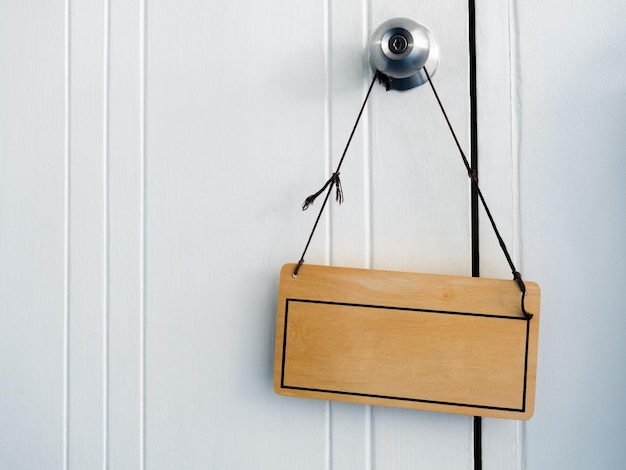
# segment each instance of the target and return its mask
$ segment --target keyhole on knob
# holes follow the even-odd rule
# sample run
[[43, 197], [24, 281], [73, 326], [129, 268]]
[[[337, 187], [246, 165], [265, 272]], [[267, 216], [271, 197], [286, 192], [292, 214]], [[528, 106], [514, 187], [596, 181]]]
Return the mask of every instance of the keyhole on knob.
[[388, 45], [391, 52], [395, 54], [401, 54], [407, 50], [408, 44], [406, 37], [400, 34], [396, 34], [389, 39]]

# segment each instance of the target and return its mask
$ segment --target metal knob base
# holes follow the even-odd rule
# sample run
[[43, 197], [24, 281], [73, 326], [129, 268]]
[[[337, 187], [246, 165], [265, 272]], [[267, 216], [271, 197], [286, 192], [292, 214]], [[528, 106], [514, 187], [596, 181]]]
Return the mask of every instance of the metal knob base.
[[373, 70], [378, 70], [388, 76], [391, 89], [403, 91], [416, 87], [425, 83], [428, 79], [423, 69], [426, 67], [431, 78], [436, 70], [439, 60], [439, 48], [432, 33], [425, 27], [408, 18], [394, 18], [383, 23], [377, 28], [370, 39], [369, 45], [370, 63]]

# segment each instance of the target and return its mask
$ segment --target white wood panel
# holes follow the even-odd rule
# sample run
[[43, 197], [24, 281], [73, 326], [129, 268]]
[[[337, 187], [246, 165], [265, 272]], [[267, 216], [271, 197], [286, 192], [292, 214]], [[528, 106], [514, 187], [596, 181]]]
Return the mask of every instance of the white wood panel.
[[109, 288], [109, 467], [115, 469], [141, 469], [143, 464], [143, 178], [143, 67], [144, 63], [143, 38], [144, 6], [142, 1], [112, 0], [110, 4], [109, 129], [109, 259], [110, 265]]
[[108, 15], [106, 2], [70, 1], [69, 6], [69, 259], [69, 375], [68, 425], [69, 429], [68, 460], [70, 469], [101, 468], [106, 466], [107, 428], [107, 327], [108, 317], [107, 284], [108, 280], [107, 263], [107, 147], [107, 65]]
[[0, 469], [62, 469], [64, 460], [65, 436], [65, 370], [64, 348], [65, 340], [65, 196], [64, 11], [62, 2], [42, 4], [36, 1], [4, 2], [0, 22], [0, 412]]
[[[273, 333], [279, 268], [283, 262], [298, 259], [315, 214], [302, 214], [299, 207], [308, 190], [323, 181], [324, 89], [323, 7], [322, 3], [284, 1], [258, 3], [162, 2], [150, 2], [147, 9], [147, 208], [146, 465], [150, 468], [249, 468], [266, 469], [321, 468], [326, 460], [326, 406], [324, 402], [289, 399], [275, 395], [272, 388]], [[325, 244], [323, 237], [315, 241], [310, 257], [316, 257]]]
[[[472, 468], [472, 418], [440, 414], [275, 397], [271, 384], [276, 293], [279, 267], [299, 257], [321, 201], [304, 214], [298, 209], [304, 197], [322, 185], [338, 161], [372, 75], [364, 51], [369, 33], [388, 17], [406, 16], [426, 24], [440, 41], [442, 61], [434, 79], [464, 148], [469, 149], [469, 107], [467, 49], [467, 5], [457, 0], [414, 2], [328, 1], [212, 4], [198, 1], [144, 3], [106, 0], [91, 3], [69, 1], [69, 129], [64, 129], [63, 4], [42, 9], [27, 2], [11, 4], [2, 19], [0, 50], [2, 69], [17, 72], [0, 75], [1, 120], [0, 225], [0, 309], [8, 327], [0, 331], [0, 414], [10, 425], [0, 427], [0, 467], [18, 468], [73, 468], [143, 468], [164, 468]], [[347, 202], [339, 208], [332, 202], [307, 255], [307, 262], [460, 274], [470, 274], [469, 187], [465, 171], [430, 90], [426, 86], [406, 93], [388, 92], [377, 86], [341, 172]], [[491, 119], [498, 119], [497, 140], [480, 131], [481, 183], [507, 240], [517, 256], [517, 171], [515, 133], [516, 115], [507, 104], [515, 93], [507, 81], [509, 5], [480, 5], [478, 16], [496, 22], [497, 29], [479, 28], [479, 79], [479, 129], [493, 129]], [[520, 469], [523, 428], [515, 422], [484, 420], [485, 468]], [[488, 228], [481, 227], [484, 275], [510, 276]], [[64, 183], [68, 190], [68, 295], [64, 289]], [[147, 20], [147, 107], [144, 114], [144, 12]], [[64, 327], [68, 335], [69, 370], [64, 371]], [[64, 169], [64, 136], [67, 131], [69, 167]], [[69, 396], [62, 397], [67, 371]], [[144, 168], [144, 115], [147, 148]], [[66, 299], [70, 319], [63, 318]]]
[[[471, 275], [469, 184], [465, 169], [430, 88], [426, 85], [407, 92], [385, 92], [381, 86], [373, 96], [370, 119], [372, 130], [372, 179], [371, 186], [373, 267], [420, 272]], [[373, 411], [373, 430], [374, 462], [377, 469], [422, 468], [473, 468], [472, 418], [468, 417], [376, 407]], [[441, 59], [433, 79], [459, 139], [465, 149], [469, 149], [468, 30], [467, 3], [453, 0], [442, 2], [374, 2], [371, 13], [372, 30], [385, 20], [397, 16], [412, 18], [430, 28], [439, 43]]]

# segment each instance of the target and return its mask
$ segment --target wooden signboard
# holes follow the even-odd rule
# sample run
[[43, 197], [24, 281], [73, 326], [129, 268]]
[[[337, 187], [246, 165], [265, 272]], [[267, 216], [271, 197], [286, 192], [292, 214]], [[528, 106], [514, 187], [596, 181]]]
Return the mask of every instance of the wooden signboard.
[[275, 391], [281, 395], [513, 419], [529, 419], [534, 408], [540, 293], [537, 283], [527, 282], [526, 309], [534, 316], [528, 321], [520, 310], [520, 291], [515, 281], [308, 265], [303, 265], [295, 279], [292, 275], [295, 264], [286, 264], [281, 271], [277, 317], [274, 380]]

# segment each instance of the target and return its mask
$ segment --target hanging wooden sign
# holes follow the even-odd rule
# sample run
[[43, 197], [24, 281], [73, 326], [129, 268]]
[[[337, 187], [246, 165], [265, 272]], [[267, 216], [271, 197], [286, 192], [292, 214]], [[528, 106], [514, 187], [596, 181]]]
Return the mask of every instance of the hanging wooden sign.
[[512, 419], [529, 419], [534, 409], [540, 293], [537, 283], [527, 282], [525, 304], [533, 319], [528, 319], [521, 313], [519, 288], [515, 281], [308, 265], [303, 265], [294, 278], [295, 264], [286, 264], [281, 271], [277, 314], [274, 378], [275, 391], [281, 395]]

